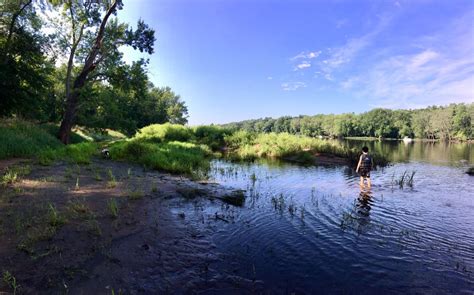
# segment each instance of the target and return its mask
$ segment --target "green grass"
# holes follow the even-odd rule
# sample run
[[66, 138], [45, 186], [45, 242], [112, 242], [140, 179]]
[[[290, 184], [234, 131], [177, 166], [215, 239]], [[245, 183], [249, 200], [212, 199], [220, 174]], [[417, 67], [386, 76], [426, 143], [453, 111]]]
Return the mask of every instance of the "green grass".
[[55, 137], [43, 129], [34, 124], [18, 120], [5, 120], [0, 122], [0, 159], [20, 157], [31, 157], [37, 155], [38, 151], [49, 149], [58, 149], [63, 145]]
[[[55, 138], [59, 132], [59, 125], [51, 123], [47, 123], [45, 124], [39, 125], [39, 128], [45, 131]], [[70, 142], [71, 144], [75, 144], [84, 142], [89, 141], [86, 137], [76, 132], [72, 132], [70, 136]]]
[[141, 164], [151, 169], [162, 170], [174, 173], [182, 173], [192, 175], [199, 170], [205, 170], [209, 168], [209, 161], [207, 157], [211, 152], [208, 147], [191, 143], [180, 142], [176, 141], [163, 143], [153, 143], [138, 139], [132, 139], [134, 140], [117, 143], [110, 147], [110, 151], [112, 159], [119, 160], [125, 160]]
[[58, 160], [64, 160], [68, 161], [72, 163], [81, 164], [90, 164], [93, 156], [99, 154], [99, 148], [98, 144], [91, 142], [84, 142], [76, 144], [72, 144], [65, 146], [64, 145], [54, 149], [48, 148], [38, 153], [37, 158], [39, 164], [44, 165], [50, 165]]
[[119, 207], [117, 202], [116, 199], [113, 198], [108, 200], [107, 205], [110, 214], [114, 219], [118, 218], [119, 214]]
[[12, 184], [20, 180], [22, 176], [25, 176], [31, 173], [31, 168], [28, 164], [24, 166], [14, 166], [7, 168], [6, 172], [0, 177], [0, 184], [1, 186], [5, 186], [11, 184]]
[[71, 134], [71, 140], [72, 144], [65, 146], [55, 137], [59, 127], [53, 124], [46, 124], [40, 125], [20, 120], [13, 119], [9, 120], [4, 120], [0, 121], [0, 159], [20, 157], [36, 157], [39, 163], [43, 165], [51, 165], [54, 161], [61, 160], [67, 160], [74, 163], [81, 164], [87, 164], [91, 162], [91, 157], [98, 152], [98, 145], [87, 141], [82, 137], [74, 133]]
[[8, 271], [4, 271], [3, 274], [3, 282], [12, 290], [14, 295], [15, 295], [20, 287], [17, 283], [15, 276], [14, 276]]
[[234, 155], [241, 159], [248, 160], [259, 158], [282, 158], [301, 154], [301, 159], [308, 159], [307, 154], [301, 152], [314, 153], [325, 153], [346, 158], [351, 157], [355, 151], [342, 147], [324, 140], [303, 136], [293, 135], [286, 133], [265, 133], [255, 134], [243, 131], [239, 131], [225, 138], [229, 147], [233, 149]]

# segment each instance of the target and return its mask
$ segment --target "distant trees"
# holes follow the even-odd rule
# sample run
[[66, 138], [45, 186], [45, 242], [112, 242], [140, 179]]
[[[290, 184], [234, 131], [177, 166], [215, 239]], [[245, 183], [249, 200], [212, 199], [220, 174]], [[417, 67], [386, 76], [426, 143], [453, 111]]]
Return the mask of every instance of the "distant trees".
[[336, 115], [331, 114], [327, 115], [304, 116], [294, 117], [281, 117], [276, 119], [268, 118], [231, 123], [223, 125], [226, 127], [258, 132], [285, 132], [310, 136], [352, 137], [402, 138], [406, 136], [426, 139], [457, 140], [473, 139], [473, 129], [474, 103], [470, 104], [453, 104], [443, 107], [430, 107], [425, 109], [411, 110], [392, 110], [379, 108], [357, 115], [352, 113]]
[[[123, 5], [121, 0], [93, 1], [63, 0], [33, 1], [28, 0], [3, 0], [0, 20], [0, 117], [18, 116], [43, 122], [62, 122], [60, 136], [61, 140], [67, 144], [69, 131], [73, 124], [78, 124], [93, 128], [113, 128], [132, 135], [136, 130], [149, 124], [170, 122], [184, 125], [187, 121], [187, 108], [181, 98], [168, 87], [159, 88], [152, 85], [148, 77], [147, 66], [149, 61], [142, 59], [127, 65], [123, 60], [123, 54], [118, 50], [120, 46], [130, 46], [135, 49], [149, 53], [153, 53], [154, 31], [143, 22], [139, 20], [134, 30], [127, 24], [119, 22], [115, 15]], [[45, 12], [54, 11], [55, 19], [48, 19], [37, 13], [40, 9]], [[44, 33], [43, 27], [49, 27], [48, 34]]]

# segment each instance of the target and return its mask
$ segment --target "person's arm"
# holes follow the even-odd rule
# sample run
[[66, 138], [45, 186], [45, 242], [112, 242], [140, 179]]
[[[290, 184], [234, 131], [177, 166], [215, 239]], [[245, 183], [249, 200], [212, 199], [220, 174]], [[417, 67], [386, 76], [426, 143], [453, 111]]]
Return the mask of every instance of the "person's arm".
[[361, 155], [357, 166], [356, 171], [358, 174], [359, 170], [361, 163], [362, 159], [362, 155]]

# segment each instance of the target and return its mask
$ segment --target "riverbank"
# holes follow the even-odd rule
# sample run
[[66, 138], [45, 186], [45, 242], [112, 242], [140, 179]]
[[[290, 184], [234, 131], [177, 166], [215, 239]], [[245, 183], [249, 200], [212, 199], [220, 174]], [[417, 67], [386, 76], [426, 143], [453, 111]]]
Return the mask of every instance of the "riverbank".
[[[414, 138], [409, 138], [408, 144], [410, 142], [439, 142], [460, 143], [474, 143], [474, 140], [470, 139], [464, 140], [455, 139], [451, 140], [433, 139], [415, 138]], [[389, 138], [369, 137], [342, 137], [342, 139], [352, 140], [369, 141], [406, 141], [402, 138]]]
[[[40, 166], [29, 160], [15, 160], [1, 161], [2, 175], [16, 170], [16, 178], [1, 186], [0, 203], [0, 237], [2, 241], [0, 248], [0, 263], [4, 279], [0, 284], [1, 291], [27, 294], [72, 293], [99, 293], [143, 291], [169, 290], [176, 286], [190, 287], [197, 276], [195, 272], [203, 270], [208, 262], [204, 257], [212, 254], [211, 242], [191, 228], [186, 226], [184, 213], [172, 213], [169, 209], [173, 202], [195, 202], [202, 198], [228, 206], [243, 205], [244, 193], [207, 182], [195, 182], [183, 177], [148, 170], [136, 165], [96, 159], [89, 165], [79, 165], [61, 162], [48, 166]], [[140, 283], [140, 279], [151, 274], [155, 277], [154, 285]], [[226, 217], [215, 215], [216, 220]]]

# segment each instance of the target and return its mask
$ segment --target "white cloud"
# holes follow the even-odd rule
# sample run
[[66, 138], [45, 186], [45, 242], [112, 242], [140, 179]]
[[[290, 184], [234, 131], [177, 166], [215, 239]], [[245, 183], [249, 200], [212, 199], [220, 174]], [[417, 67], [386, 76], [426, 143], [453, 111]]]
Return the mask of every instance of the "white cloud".
[[306, 87], [306, 83], [302, 82], [285, 82], [287, 83], [282, 83], [281, 86], [282, 90], [287, 91], [294, 91], [300, 88], [302, 88]]
[[272, 80], [274, 78], [270, 76], [266, 78], [268, 79], [266, 80]]
[[388, 18], [382, 18], [380, 22], [375, 26], [375, 29], [364, 35], [360, 37], [356, 38], [349, 39], [344, 45], [337, 48], [331, 49], [328, 50], [328, 58], [323, 61], [323, 68], [325, 72], [330, 72], [335, 69], [339, 67], [352, 61], [358, 53], [371, 44], [379, 33], [383, 31], [388, 24], [390, 19]]
[[300, 63], [301, 64], [296, 65], [294, 70], [299, 70], [311, 67], [311, 63], [307, 61], [304, 61]]
[[436, 104], [445, 104], [457, 102], [474, 102], [474, 60], [469, 56], [451, 56], [437, 52], [431, 49], [424, 49], [416, 53], [395, 56], [388, 59], [371, 69], [361, 77], [352, 77], [340, 84], [345, 90], [349, 89], [372, 101], [373, 106], [393, 108], [413, 108]]
[[308, 51], [304, 51], [289, 59], [292, 61], [298, 60], [301, 59], [311, 59], [316, 58], [323, 52], [319, 51], [312, 51], [306, 52]]
[[330, 73], [326, 73], [325, 75], [324, 73], [324, 78], [329, 81], [333, 81], [334, 79]]

